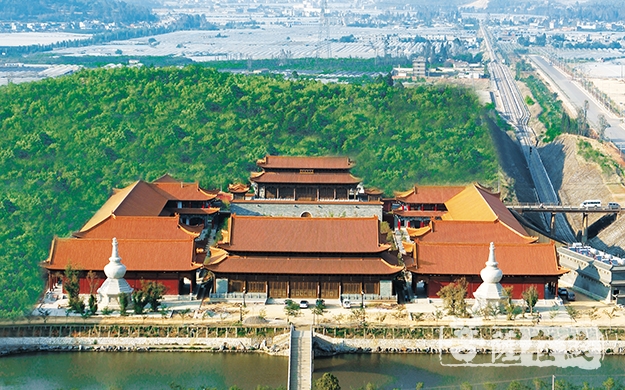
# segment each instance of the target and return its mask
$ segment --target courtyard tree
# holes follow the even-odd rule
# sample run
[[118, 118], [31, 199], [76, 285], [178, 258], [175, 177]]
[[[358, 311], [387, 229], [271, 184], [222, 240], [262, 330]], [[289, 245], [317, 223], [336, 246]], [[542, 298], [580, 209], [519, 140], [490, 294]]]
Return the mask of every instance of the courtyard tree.
[[80, 314], [84, 313], [85, 306], [84, 302], [80, 299], [79, 294], [80, 290], [79, 279], [79, 271], [73, 268], [71, 264], [68, 264], [65, 268], [63, 283], [64, 287], [68, 294], [69, 300], [68, 304], [69, 304], [70, 309]]
[[522, 297], [525, 302], [529, 308], [530, 310], [530, 314], [533, 314], [533, 311], [535, 306], [538, 301], [539, 295], [537, 290], [535, 286], [531, 285], [526, 289], [522, 292]]
[[467, 317], [468, 315], [466, 298], [468, 285], [465, 278], [461, 278], [440, 289], [437, 295], [443, 299], [444, 307], [448, 314], [459, 317]]
[[316, 321], [315, 321], [318, 316], [322, 316], [327, 312], [325, 304], [321, 300], [317, 300], [316, 304], [311, 309], [311, 311], [313, 315], [313, 323], [314, 325]]
[[286, 301], [284, 309], [288, 321], [290, 317], [297, 317], [302, 314], [301, 313], [300, 307], [298, 303], [289, 299], [289, 300]]

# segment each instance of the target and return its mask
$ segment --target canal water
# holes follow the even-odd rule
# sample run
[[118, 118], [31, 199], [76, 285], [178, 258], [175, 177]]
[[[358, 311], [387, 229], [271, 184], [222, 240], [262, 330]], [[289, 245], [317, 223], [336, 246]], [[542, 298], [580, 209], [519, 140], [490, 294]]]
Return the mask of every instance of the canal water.
[[[288, 358], [257, 354], [181, 352], [112, 352], [108, 353], [83, 352], [37, 353], [0, 357], [0, 389], [168, 389], [174, 384], [187, 388], [213, 387], [225, 389], [235, 385], [245, 390], [254, 389], [259, 385], [275, 388], [286, 385]], [[472, 365], [462, 367], [442, 365], [440, 355], [410, 354], [361, 354], [315, 359], [314, 380], [328, 371], [337, 376], [342, 389], [356, 389], [364, 387], [368, 383], [374, 383], [381, 389], [415, 389], [417, 382], [423, 382], [425, 389], [436, 387], [458, 388], [464, 382], [470, 383], [475, 390], [482, 389], [484, 383], [495, 383], [498, 389], [504, 390], [512, 380], [520, 380], [534, 389], [532, 378], [542, 377], [545, 382], [550, 384], [552, 375], [580, 385], [585, 381], [596, 387], [611, 376], [619, 383], [625, 382], [625, 356], [605, 356], [598, 369], [584, 370], [577, 368], [506, 366], [479, 366], [490, 360], [490, 356], [478, 356], [471, 361]]]

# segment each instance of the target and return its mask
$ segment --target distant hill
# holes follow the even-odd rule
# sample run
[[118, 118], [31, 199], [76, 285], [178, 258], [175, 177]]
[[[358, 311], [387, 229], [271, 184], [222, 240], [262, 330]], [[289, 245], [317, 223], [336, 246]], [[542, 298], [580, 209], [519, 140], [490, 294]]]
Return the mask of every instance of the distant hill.
[[226, 188], [228, 183], [247, 180], [256, 160], [268, 153], [284, 155], [348, 155], [357, 161], [353, 173], [364, 179], [366, 185], [379, 187], [392, 196], [393, 190], [406, 190], [416, 183], [466, 183], [477, 181], [487, 184], [495, 182], [498, 169], [494, 146], [481, 116], [482, 108], [473, 92], [458, 87], [439, 85], [406, 88], [390, 86], [390, 80], [381, 78], [365, 84], [325, 84], [314, 81], [292, 81], [277, 77], [232, 75], [197, 66], [181, 68], [133, 68], [85, 70], [68, 77], [49, 79], [39, 82], [0, 87], [0, 230], [0, 316], [15, 316], [34, 302], [43, 287], [36, 264], [46, 258], [53, 235], [66, 235], [80, 228], [105, 201], [114, 187], [122, 187], [138, 179], [153, 180], [167, 172], [181, 180], [198, 181], [206, 188]]
[[39, 22], [73, 22], [97, 20], [106, 23], [133, 23], [143, 21], [155, 21], [156, 17], [149, 8], [139, 5], [130, 4], [122, 1], [111, 0], [0, 0], [0, 21]]

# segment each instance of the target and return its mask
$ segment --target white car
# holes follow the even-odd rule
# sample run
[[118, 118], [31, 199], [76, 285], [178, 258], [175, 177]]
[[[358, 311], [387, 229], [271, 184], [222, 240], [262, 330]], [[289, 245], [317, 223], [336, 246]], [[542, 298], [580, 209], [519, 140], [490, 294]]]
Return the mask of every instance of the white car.
[[343, 308], [349, 309], [350, 307], [351, 309], [351, 302], [348, 300], [343, 300], [342, 303]]

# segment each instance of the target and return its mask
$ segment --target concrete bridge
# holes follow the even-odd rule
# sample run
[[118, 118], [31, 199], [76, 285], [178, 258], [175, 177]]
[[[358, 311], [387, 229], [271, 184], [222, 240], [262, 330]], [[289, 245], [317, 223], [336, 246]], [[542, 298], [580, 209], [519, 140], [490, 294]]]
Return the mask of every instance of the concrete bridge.
[[516, 211], [521, 214], [525, 212], [537, 212], [550, 214], [550, 229], [553, 233], [555, 229], [556, 214], [560, 213], [564, 214], [569, 213], [582, 213], [582, 236], [581, 240], [584, 245], [586, 243], [588, 236], [588, 214], [615, 214], [618, 216], [623, 210], [619, 207], [585, 207], [565, 205], [547, 204], [540, 204], [531, 204], [507, 205], [508, 209]]
[[291, 332], [290, 352], [288, 370], [288, 381], [287, 390], [310, 390], [312, 387], [312, 374], [314, 370], [314, 366], [312, 344], [312, 329], [297, 331], [292, 325]]

